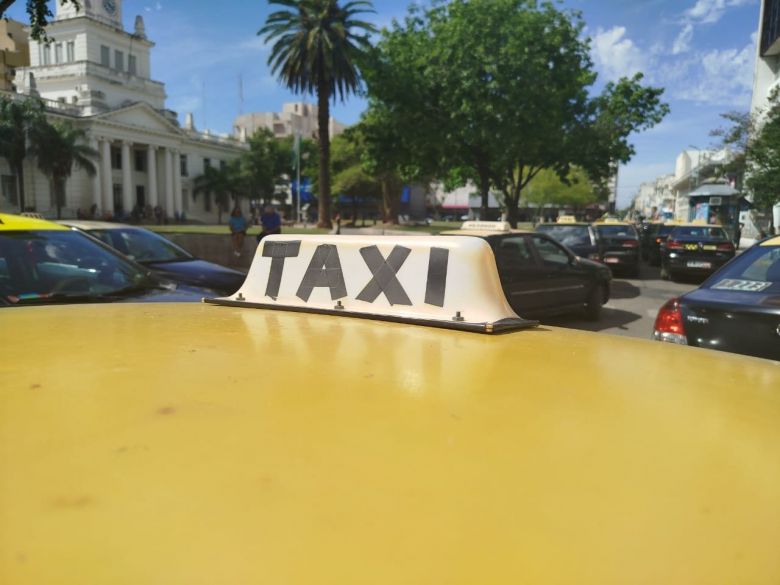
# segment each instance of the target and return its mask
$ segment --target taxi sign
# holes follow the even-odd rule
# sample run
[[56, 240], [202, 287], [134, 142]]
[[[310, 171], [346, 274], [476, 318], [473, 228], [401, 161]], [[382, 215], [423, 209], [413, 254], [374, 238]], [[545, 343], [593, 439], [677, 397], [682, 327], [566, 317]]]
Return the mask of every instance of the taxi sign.
[[204, 300], [211, 304], [312, 312], [413, 323], [490, 333], [535, 326], [538, 322], [521, 319], [511, 309], [503, 293], [492, 250], [485, 239], [459, 236], [413, 237], [404, 236], [275, 235], [266, 237], [258, 248], [244, 284], [237, 293], [229, 297]]
[[557, 223], [576, 223], [576, 217], [571, 215], [562, 215], [557, 218]]
[[482, 231], [493, 231], [508, 232], [512, 230], [510, 223], [505, 221], [466, 221], [461, 225], [461, 230]]

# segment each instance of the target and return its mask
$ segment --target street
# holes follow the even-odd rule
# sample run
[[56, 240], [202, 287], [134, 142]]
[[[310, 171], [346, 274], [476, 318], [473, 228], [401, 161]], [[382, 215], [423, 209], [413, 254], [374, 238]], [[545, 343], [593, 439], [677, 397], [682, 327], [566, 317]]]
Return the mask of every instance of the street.
[[603, 308], [601, 318], [595, 322], [587, 321], [577, 317], [557, 317], [544, 320], [545, 324], [569, 328], [648, 339], [651, 337], [655, 318], [659, 308], [670, 298], [683, 294], [697, 287], [704, 279], [688, 279], [682, 282], [673, 282], [660, 280], [660, 269], [643, 263], [639, 279], [628, 279], [617, 275], [612, 282], [612, 292], [610, 300]]

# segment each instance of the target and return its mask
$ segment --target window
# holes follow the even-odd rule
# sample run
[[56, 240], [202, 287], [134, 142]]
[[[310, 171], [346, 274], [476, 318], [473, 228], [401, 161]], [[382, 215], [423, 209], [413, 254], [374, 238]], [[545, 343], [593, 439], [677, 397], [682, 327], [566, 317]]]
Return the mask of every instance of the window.
[[9, 205], [18, 205], [18, 200], [16, 184], [16, 177], [12, 175], [2, 175], [0, 178], [0, 189], [2, 193], [2, 196]]
[[66, 54], [67, 62], [71, 62], [75, 61], [75, 42], [71, 41], [66, 44]]
[[110, 50], [108, 46], [101, 45], [101, 65], [106, 67], [110, 67]]
[[50, 65], [51, 63], [51, 46], [46, 44], [43, 48], [43, 64], [46, 65]]
[[137, 60], [135, 56], [133, 55], [129, 55], [128, 58], [128, 73], [135, 75], [137, 72]]
[[123, 211], [123, 192], [122, 185], [118, 183], [113, 183], [113, 195], [114, 207], [117, 212]]
[[544, 265], [550, 267], [559, 267], [564, 265], [568, 265], [570, 261], [570, 257], [566, 251], [558, 245], [552, 241], [540, 236], [532, 236], [534, 243]]
[[146, 172], [146, 151], [141, 151], [135, 150], [134, 153], [135, 170], [139, 172]]
[[188, 164], [187, 155], [182, 154], [180, 157], [180, 172], [181, 176], [186, 177], [188, 176]]
[[115, 69], [119, 71], [124, 71], [124, 56], [123, 51], [115, 50], [114, 54], [115, 58]]
[[203, 162], [204, 171], [209, 168], [211, 167], [211, 159], [209, 158], [205, 158], [204, 157]]
[[516, 270], [520, 268], [533, 266], [535, 262], [531, 253], [528, 247], [526, 237], [520, 236], [513, 236], [500, 239], [498, 243], [496, 252], [497, 264], [500, 274], [504, 273], [509, 270]]
[[59, 64], [63, 62], [63, 47], [62, 43], [58, 43], [56, 44], [55, 45], [55, 63]]
[[118, 148], [111, 148], [111, 160], [113, 169], [122, 169], [122, 163], [121, 150]]

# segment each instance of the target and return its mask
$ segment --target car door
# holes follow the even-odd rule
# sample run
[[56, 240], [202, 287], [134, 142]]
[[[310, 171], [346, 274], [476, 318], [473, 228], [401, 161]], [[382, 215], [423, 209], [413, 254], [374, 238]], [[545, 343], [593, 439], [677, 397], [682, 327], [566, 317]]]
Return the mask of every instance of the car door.
[[506, 298], [514, 310], [521, 315], [537, 312], [545, 308], [548, 282], [539, 266], [537, 256], [531, 251], [527, 235], [511, 235], [493, 239], [493, 246], [499, 274]]
[[571, 253], [557, 242], [541, 234], [534, 234], [531, 238], [532, 249], [536, 253], [543, 277], [546, 282], [546, 298], [550, 308], [561, 308], [586, 302], [589, 287], [585, 272], [579, 267], [575, 258]]

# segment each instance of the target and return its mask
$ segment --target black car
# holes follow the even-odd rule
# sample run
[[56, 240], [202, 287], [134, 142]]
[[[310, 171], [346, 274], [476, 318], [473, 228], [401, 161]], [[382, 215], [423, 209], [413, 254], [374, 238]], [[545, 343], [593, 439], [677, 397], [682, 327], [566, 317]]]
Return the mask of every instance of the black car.
[[656, 340], [665, 341], [737, 353], [780, 361], [780, 236], [749, 248], [724, 266], [693, 291], [666, 303], [658, 313], [653, 335]]
[[177, 283], [207, 288], [222, 296], [227, 296], [236, 292], [244, 282], [246, 275], [239, 271], [197, 258], [182, 248], [161, 235], [140, 227], [102, 222], [74, 220], [65, 220], [64, 224], [83, 231], [101, 240], [136, 262], [140, 263], [159, 276]]
[[623, 222], [604, 222], [596, 224], [597, 234], [603, 248], [603, 262], [616, 272], [623, 272], [632, 277], [638, 277], [640, 269], [640, 257], [641, 249], [639, 237], [635, 227], [631, 224]]
[[735, 256], [735, 248], [727, 233], [721, 226], [711, 225], [693, 225], [677, 225], [662, 243], [660, 248], [661, 264], [661, 278], [666, 279], [675, 279], [683, 275], [707, 275], [712, 273], [729, 261]]
[[675, 228], [677, 224], [653, 224], [646, 237], [646, 242], [643, 242], [642, 249], [643, 256], [651, 266], [659, 266], [661, 262], [661, 247], [669, 235]]
[[565, 246], [580, 257], [600, 262], [603, 258], [603, 251], [595, 229], [591, 224], [582, 222], [573, 222], [571, 223], [548, 223], [537, 226], [536, 231], [550, 236]]
[[611, 274], [608, 268], [600, 263], [581, 258], [546, 234], [514, 231], [504, 232], [482, 232], [462, 230], [444, 233], [448, 235], [470, 235], [484, 238], [490, 245], [495, 255], [499, 275], [505, 296], [515, 312], [524, 317], [536, 317], [575, 312], [583, 312], [588, 319], [598, 320], [602, 305], [608, 301], [610, 296]]
[[184, 301], [197, 302], [206, 296], [215, 296], [214, 291], [188, 286], [183, 286], [161, 279], [142, 266], [130, 261], [111, 248], [84, 234], [44, 221], [18, 221], [16, 216], [3, 215], [0, 223], [0, 307], [31, 305], [76, 303]]

